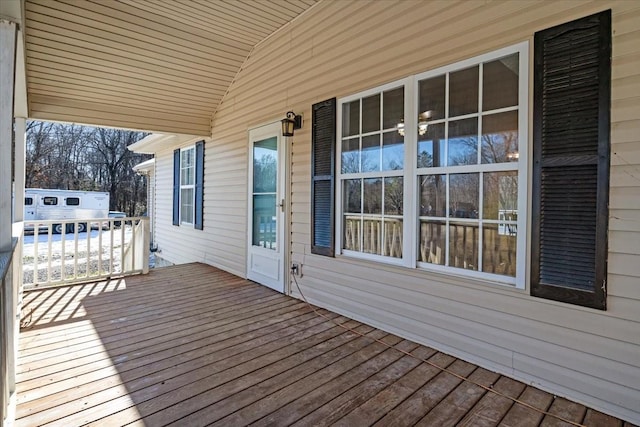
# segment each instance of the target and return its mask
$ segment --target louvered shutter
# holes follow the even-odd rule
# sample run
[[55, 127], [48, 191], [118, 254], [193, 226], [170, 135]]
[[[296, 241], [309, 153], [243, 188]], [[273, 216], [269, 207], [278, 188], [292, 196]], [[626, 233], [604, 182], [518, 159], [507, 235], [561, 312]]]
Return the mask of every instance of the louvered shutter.
[[196, 157], [195, 170], [195, 199], [194, 214], [195, 218], [194, 223], [194, 228], [201, 230], [203, 229], [203, 195], [204, 173], [204, 141], [200, 141], [196, 143], [195, 150]]
[[536, 296], [601, 309], [606, 307], [606, 274], [608, 211], [611, 53], [611, 12], [607, 11], [536, 33], [535, 40], [534, 122], [532, 264], [531, 294]]
[[180, 225], [180, 153], [180, 149], [174, 150], [173, 163], [173, 225]]
[[335, 160], [336, 116], [336, 99], [335, 98], [312, 105], [312, 176], [311, 199], [311, 253], [334, 257], [334, 190]]

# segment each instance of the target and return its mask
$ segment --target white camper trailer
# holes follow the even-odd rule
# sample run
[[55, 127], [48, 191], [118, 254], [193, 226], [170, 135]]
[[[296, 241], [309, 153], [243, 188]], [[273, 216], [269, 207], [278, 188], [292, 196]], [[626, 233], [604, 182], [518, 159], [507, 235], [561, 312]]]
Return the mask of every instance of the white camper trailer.
[[[59, 220], [64, 221], [82, 219], [88, 220], [108, 217], [109, 207], [109, 192], [103, 192], [83, 191], [25, 188], [24, 218], [25, 222], [44, 220]], [[78, 231], [83, 232], [89, 227], [91, 223], [78, 223]], [[62, 233], [62, 224], [54, 224], [53, 231], [57, 233]], [[68, 224], [66, 232], [73, 232], [73, 224]]]

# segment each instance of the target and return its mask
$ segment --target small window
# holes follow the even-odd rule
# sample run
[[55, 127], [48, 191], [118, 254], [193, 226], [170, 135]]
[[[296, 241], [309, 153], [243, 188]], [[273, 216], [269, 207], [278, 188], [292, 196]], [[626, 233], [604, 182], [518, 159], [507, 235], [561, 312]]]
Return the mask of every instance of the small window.
[[29, 206], [33, 205], [33, 198], [31, 197], [25, 197], [24, 202], [25, 206]]
[[193, 224], [194, 219], [195, 185], [195, 147], [189, 147], [181, 151], [180, 174], [180, 222], [183, 224]]
[[66, 200], [66, 205], [69, 206], [79, 206], [80, 204], [80, 199], [77, 197], [68, 197]]
[[47, 196], [42, 199], [43, 203], [43, 205], [48, 206], [54, 206], [58, 204], [58, 198], [56, 197]]
[[203, 230], [203, 195], [204, 173], [204, 141], [199, 141], [193, 146], [181, 149], [174, 150], [173, 181], [173, 216], [172, 221], [173, 225], [188, 224], [199, 230]]

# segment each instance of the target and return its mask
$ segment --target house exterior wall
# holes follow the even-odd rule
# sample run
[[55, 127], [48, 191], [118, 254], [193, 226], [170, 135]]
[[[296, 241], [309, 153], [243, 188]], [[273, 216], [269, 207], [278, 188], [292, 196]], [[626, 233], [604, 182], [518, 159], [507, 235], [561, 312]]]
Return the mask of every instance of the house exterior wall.
[[230, 145], [217, 146], [209, 140], [205, 140], [204, 230], [198, 230], [189, 225], [172, 226], [172, 209], [173, 201], [171, 189], [173, 185], [173, 149], [191, 146], [202, 138], [195, 138], [178, 146], [156, 153], [156, 172], [155, 183], [156, 187], [155, 204], [156, 208], [155, 235], [158, 248], [157, 256], [171, 263], [203, 262], [220, 268], [242, 277], [246, 276], [245, 263], [246, 239], [244, 233], [246, 225], [246, 149], [244, 145], [237, 147]]
[[[301, 263], [303, 275], [298, 281], [309, 301], [581, 402], [636, 423], [640, 422], [640, 211], [640, 5], [635, 1], [509, 1], [482, 2], [422, 1], [386, 2], [341, 1], [320, 3], [279, 32], [258, 45], [231, 86], [214, 117], [211, 140], [205, 146], [204, 231], [171, 226], [172, 151], [156, 153], [157, 189], [157, 218], [157, 237], [162, 256], [172, 262], [201, 261], [245, 277], [248, 135], [249, 128], [281, 119], [289, 109], [305, 116], [305, 124], [290, 140], [290, 173], [289, 228], [291, 261]], [[339, 256], [331, 258], [310, 254], [311, 104], [330, 98], [346, 96], [406, 77], [524, 41], [533, 42], [533, 32], [611, 8], [613, 24], [611, 170], [607, 311], [600, 311], [529, 296], [529, 285], [520, 290], [447, 274], [429, 272]], [[531, 141], [531, 111], [529, 107], [529, 137]], [[294, 285], [290, 294], [300, 296]], [[533, 82], [530, 74], [530, 106]]]

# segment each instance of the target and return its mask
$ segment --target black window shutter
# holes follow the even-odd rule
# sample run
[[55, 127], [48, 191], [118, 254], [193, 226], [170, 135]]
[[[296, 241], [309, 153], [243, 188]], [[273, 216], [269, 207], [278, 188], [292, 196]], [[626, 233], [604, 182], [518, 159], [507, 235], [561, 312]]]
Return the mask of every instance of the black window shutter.
[[180, 225], [180, 153], [181, 153], [180, 149], [174, 150], [173, 171], [173, 225]]
[[604, 310], [606, 305], [607, 244], [610, 138], [611, 25], [611, 11], [609, 10], [536, 33], [534, 41], [534, 119], [531, 295]]
[[334, 186], [335, 164], [336, 114], [336, 99], [335, 98], [312, 105], [312, 154], [311, 165], [312, 169], [311, 186], [311, 253], [326, 256], [334, 256]]
[[201, 230], [203, 229], [203, 195], [204, 173], [204, 141], [200, 141], [196, 143], [195, 150], [196, 154], [195, 175], [195, 204], [194, 208], [195, 212], [194, 228]]

